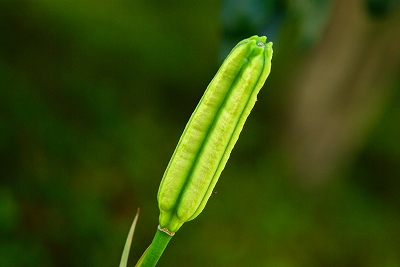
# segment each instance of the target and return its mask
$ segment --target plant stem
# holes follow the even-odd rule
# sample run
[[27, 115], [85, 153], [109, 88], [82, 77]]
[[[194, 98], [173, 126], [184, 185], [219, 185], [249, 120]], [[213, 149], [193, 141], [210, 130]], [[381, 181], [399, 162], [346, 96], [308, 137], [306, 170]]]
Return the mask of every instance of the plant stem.
[[157, 263], [163, 253], [165, 249], [172, 237], [166, 233], [158, 229], [155, 235], [151, 244], [150, 245], [141, 257], [138, 262], [136, 266], [137, 267], [152, 267], [156, 266]]

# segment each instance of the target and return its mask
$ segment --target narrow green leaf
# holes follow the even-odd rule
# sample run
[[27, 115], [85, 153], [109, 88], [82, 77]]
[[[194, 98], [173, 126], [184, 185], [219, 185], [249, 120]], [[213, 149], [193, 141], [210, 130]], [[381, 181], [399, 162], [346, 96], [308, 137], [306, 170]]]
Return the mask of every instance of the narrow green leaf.
[[130, 229], [128, 235], [124, 248], [122, 255], [121, 260], [119, 267], [126, 267], [127, 265], [129, 254], [130, 249], [134, 232], [139, 215], [140, 209], [139, 207]]

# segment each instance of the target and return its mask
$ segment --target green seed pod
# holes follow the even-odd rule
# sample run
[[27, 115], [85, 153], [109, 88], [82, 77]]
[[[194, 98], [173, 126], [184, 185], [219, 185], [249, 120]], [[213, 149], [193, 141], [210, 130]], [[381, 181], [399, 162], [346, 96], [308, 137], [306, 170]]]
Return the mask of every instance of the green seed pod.
[[184, 222], [194, 219], [204, 208], [237, 140], [245, 122], [255, 103], [259, 92], [270, 72], [272, 53], [272, 42], [266, 43], [266, 37], [253, 36], [238, 43], [232, 50], [209, 85], [186, 126], [162, 179], [158, 193], [158, 200], [160, 212], [159, 223], [159, 228], [170, 234], [177, 231]]

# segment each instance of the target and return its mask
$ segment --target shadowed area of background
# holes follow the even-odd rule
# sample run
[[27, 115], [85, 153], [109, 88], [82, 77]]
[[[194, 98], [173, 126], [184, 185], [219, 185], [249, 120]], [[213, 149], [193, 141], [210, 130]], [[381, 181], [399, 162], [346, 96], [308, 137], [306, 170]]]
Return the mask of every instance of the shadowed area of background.
[[158, 224], [157, 190], [161, 178], [185, 125], [201, 96], [228, 52], [238, 41], [253, 35], [265, 35], [275, 44], [272, 70], [215, 190], [202, 214], [192, 222], [186, 223], [174, 237], [160, 261], [158, 266], [344, 266], [389, 267], [400, 266], [400, 102], [400, 6], [397, 0], [334, 1], [314, 0], [134, 1], [130, 0], [98, 1], [1, 0], [0, 8], [0, 266], [117, 266], [129, 227], [139, 206], [141, 211], [131, 250], [129, 266], [133, 265], [150, 243]]

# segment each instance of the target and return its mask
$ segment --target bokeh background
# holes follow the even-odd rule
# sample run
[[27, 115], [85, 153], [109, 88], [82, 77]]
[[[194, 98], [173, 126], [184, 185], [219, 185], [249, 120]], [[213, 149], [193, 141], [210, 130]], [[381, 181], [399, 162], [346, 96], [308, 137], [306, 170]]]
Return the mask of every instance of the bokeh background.
[[400, 267], [400, 6], [398, 0], [221, 0], [182, 1], [176, 0], [100, 0], [96, 1], [60, 0], [0, 0], [0, 266], [117, 266], [129, 228], [139, 206], [141, 211], [132, 246], [129, 265], [133, 266], [151, 241], [158, 223], [157, 191], [160, 180], [185, 125], [207, 85], [234, 43], [253, 35], [265, 35], [275, 44], [272, 72], [260, 94], [256, 105], [209, 202], [199, 217], [183, 226], [171, 241], [158, 266], [333, 266]]

